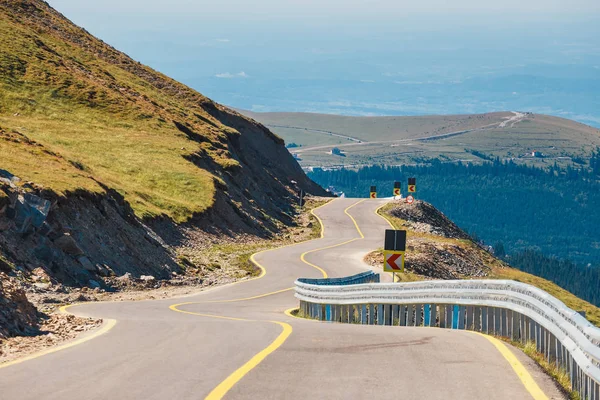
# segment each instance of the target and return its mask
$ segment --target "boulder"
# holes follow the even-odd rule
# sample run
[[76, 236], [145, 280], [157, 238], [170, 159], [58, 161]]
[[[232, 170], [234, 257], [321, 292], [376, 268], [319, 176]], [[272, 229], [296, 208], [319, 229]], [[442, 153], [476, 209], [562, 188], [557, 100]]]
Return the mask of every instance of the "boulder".
[[65, 253], [69, 255], [77, 257], [78, 256], [82, 256], [85, 255], [83, 251], [69, 233], [65, 233], [64, 235], [55, 240], [54, 239], [54, 244], [61, 250]]
[[84, 269], [91, 272], [95, 272], [96, 270], [95, 266], [92, 263], [87, 257], [82, 255], [83, 256], [78, 257], [77, 259]]
[[149, 275], [142, 275], [141, 277], [140, 275], [140, 280], [141, 280], [145, 282], [155, 282], [156, 280], [157, 279], [153, 276]]
[[131, 273], [128, 272], [123, 275], [117, 278], [120, 281], [124, 282], [128, 282], [132, 281], [133, 278]]

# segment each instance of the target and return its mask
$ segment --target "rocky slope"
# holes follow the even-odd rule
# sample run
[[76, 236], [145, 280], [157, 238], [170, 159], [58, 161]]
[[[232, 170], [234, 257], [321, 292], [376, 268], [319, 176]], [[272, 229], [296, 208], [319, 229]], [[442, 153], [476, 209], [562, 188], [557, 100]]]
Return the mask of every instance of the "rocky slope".
[[[469, 236], [438, 210], [429, 203], [417, 200], [414, 204], [408, 204], [402, 201], [397, 201], [392, 203], [384, 209], [388, 218], [392, 220], [397, 227], [408, 231], [405, 264], [406, 271], [410, 273], [409, 279], [469, 279], [489, 277], [492, 273], [493, 268], [503, 268], [504, 264], [492, 256], [487, 250], [472, 242]], [[378, 251], [370, 255], [367, 260], [371, 265], [382, 265], [383, 261], [382, 251]]]
[[137, 62], [76, 26], [46, 3], [38, 0], [0, 0], [0, 185], [0, 260], [4, 273], [0, 278], [0, 300], [3, 304], [2, 336], [27, 333], [27, 327], [35, 328], [35, 315], [14, 284], [44, 290], [45, 285], [113, 290], [114, 277], [129, 273], [134, 280], [143, 275], [165, 280], [182, 274], [187, 267], [177, 256], [203, 251], [226, 238], [230, 241], [240, 237], [273, 238], [295, 222], [298, 189], [321, 196], [328, 193], [308, 179], [279, 138], [262, 125], [216, 103], [193, 90]]

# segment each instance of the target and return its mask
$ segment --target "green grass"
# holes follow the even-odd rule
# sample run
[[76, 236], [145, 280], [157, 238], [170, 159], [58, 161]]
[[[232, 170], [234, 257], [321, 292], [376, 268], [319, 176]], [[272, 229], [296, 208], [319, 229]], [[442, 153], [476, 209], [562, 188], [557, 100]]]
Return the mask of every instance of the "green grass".
[[379, 209], [379, 214], [391, 222], [395, 229], [401, 229], [408, 230], [407, 237], [417, 237], [424, 238], [435, 243], [453, 243], [459, 246], [478, 253], [486, 266], [490, 268], [490, 275], [486, 278], [491, 279], [506, 279], [526, 283], [541, 289], [563, 302], [568, 307], [576, 311], [585, 311], [587, 319], [596, 326], [600, 327], [600, 308], [597, 307], [567, 291], [550, 281], [527, 273], [511, 267], [507, 264], [493, 256], [469, 240], [450, 239], [430, 234], [415, 232], [407, 228], [405, 221], [389, 215], [388, 211], [394, 207], [393, 202]]
[[[227, 149], [227, 138], [240, 134], [234, 129], [225, 126], [209, 115], [202, 106], [208, 100], [196, 92], [132, 60], [45, 10], [44, 21], [50, 21], [61, 29], [53, 30], [42, 27], [34, 17], [19, 15], [21, 22], [14, 21], [11, 11], [0, 7], [0, 154], [0, 167], [27, 181], [31, 181], [61, 195], [81, 190], [98, 194], [104, 190], [97, 182], [118, 192], [129, 202], [137, 215], [143, 218], [165, 215], [180, 223], [212, 206], [215, 193], [215, 171], [200, 168], [185, 158], [195, 155], [224, 172], [240, 166]], [[177, 128], [175, 122], [185, 125], [195, 140]], [[76, 41], [85, 42], [87, 46], [80, 46]], [[27, 144], [27, 139], [36, 142]]]
[[569, 374], [565, 369], [560, 367], [555, 363], [551, 363], [547, 361], [544, 355], [538, 352], [535, 342], [528, 342], [524, 344], [519, 341], [514, 341], [504, 337], [496, 337], [499, 339], [507, 342], [520, 349], [528, 356], [535, 361], [537, 365], [545, 371], [563, 390], [568, 395], [570, 400], [581, 400], [581, 397], [578, 392], [572, 390]]

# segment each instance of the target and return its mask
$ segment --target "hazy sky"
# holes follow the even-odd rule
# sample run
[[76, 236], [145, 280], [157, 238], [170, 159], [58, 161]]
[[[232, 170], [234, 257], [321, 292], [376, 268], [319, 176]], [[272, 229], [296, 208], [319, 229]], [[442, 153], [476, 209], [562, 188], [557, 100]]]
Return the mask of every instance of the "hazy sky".
[[51, 0], [50, 4], [58, 8], [67, 8], [78, 12], [89, 11], [106, 13], [108, 9], [116, 12], [178, 14], [186, 13], [218, 15], [245, 14], [279, 15], [298, 16], [304, 14], [318, 15], [323, 14], [389, 15], [391, 13], [397, 15], [416, 12], [498, 12], [513, 13], [534, 12], [549, 13], [600, 12], [600, 2], [596, 0], [504, 0], [500, 1], [488, 0], [327, 0], [258, 0], [254, 1], [240, 0], [203, 1], [191, 0], [171, 0], [167, 2], [162, 0], [105, 0], [101, 2], [90, 2], [78, 0]]
[[563, 115], [600, 126], [600, 102], [597, 95], [600, 82], [600, 0], [236, 0], [105, 0], [98, 2], [75, 0], [48, 0], [51, 5], [75, 23], [141, 62], [187, 84], [215, 100], [235, 107], [263, 110], [313, 111], [352, 114], [398, 114], [457, 113], [517, 109]]

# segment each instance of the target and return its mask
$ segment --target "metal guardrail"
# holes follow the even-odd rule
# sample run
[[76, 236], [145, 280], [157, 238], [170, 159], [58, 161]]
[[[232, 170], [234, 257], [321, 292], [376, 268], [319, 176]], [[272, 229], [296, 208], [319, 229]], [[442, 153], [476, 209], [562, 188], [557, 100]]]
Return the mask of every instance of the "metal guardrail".
[[305, 284], [328, 286], [351, 285], [367, 283], [376, 283], [380, 282], [380, 275], [375, 273], [372, 271], [369, 271], [346, 277], [336, 278], [319, 278], [315, 279], [307, 278], [299, 278], [298, 282]]
[[[379, 325], [420, 326], [435, 326], [443, 328], [472, 330], [510, 338], [524, 343], [532, 341], [549, 362], [555, 363], [566, 370], [570, 375], [572, 387], [585, 399], [600, 400], [600, 331], [581, 315], [544, 291], [527, 284], [506, 280], [475, 280], [429, 281], [405, 283], [375, 283], [351, 284], [311, 283], [312, 280], [298, 279], [296, 283], [296, 296], [300, 301], [300, 311], [304, 316], [325, 321]], [[344, 278], [336, 278], [345, 283]]]

